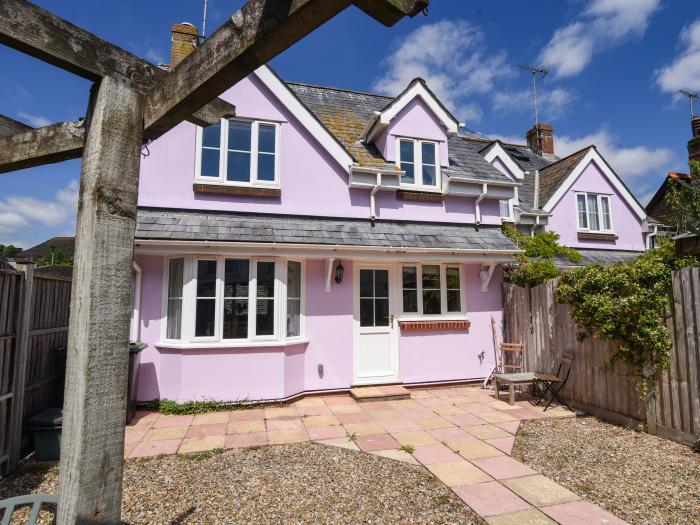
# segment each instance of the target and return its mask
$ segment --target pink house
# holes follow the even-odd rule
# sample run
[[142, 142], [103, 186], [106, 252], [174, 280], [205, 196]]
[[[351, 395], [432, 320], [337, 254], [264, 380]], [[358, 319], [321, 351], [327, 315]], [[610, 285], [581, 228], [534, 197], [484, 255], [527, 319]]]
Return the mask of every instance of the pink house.
[[546, 124], [539, 124], [527, 132], [527, 146], [508, 144], [497, 141], [471, 140], [483, 147], [480, 151], [493, 166], [520, 184], [513, 199], [501, 202], [501, 215], [505, 222], [511, 222], [522, 232], [554, 231], [558, 233], [562, 244], [578, 249], [585, 264], [596, 262], [613, 263], [633, 257], [648, 248], [650, 228], [647, 213], [593, 144], [564, 158], [554, 156], [554, 140], [552, 127]]
[[148, 344], [141, 357], [139, 399], [214, 400], [228, 401], [284, 399], [306, 393], [349, 389], [352, 385], [449, 383], [484, 379], [493, 365], [492, 320], [501, 321], [501, 268], [520, 252], [500, 231], [504, 218], [530, 230], [555, 227], [569, 245], [622, 252], [644, 249], [644, 212], [593, 147], [560, 161], [540, 151], [462, 136], [459, 123], [421, 79], [414, 80], [396, 98], [283, 81], [264, 66], [220, 96], [236, 106], [236, 116], [204, 129], [184, 122], [148, 146], [148, 156], [142, 160], [135, 251], [136, 291], [132, 337]]

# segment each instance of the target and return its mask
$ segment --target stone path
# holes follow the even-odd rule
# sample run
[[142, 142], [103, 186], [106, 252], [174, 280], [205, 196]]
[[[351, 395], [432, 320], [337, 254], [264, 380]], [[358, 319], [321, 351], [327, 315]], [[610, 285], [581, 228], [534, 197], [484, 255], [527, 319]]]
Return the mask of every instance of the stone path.
[[521, 420], [555, 417], [574, 417], [573, 413], [561, 408], [550, 409], [546, 412], [524, 400], [513, 406], [495, 399], [493, 393], [478, 387], [460, 387], [411, 390], [411, 399], [389, 401], [357, 402], [348, 395], [336, 395], [305, 398], [283, 407], [272, 407], [209, 413], [193, 416], [170, 416], [142, 411], [126, 430], [125, 457], [134, 458], [167, 454], [200, 452], [214, 449], [258, 446], [310, 441], [362, 451], [413, 464], [421, 464], [447, 485], [470, 507], [492, 525], [591, 524], [622, 525], [623, 521], [514, 459], [510, 455]]

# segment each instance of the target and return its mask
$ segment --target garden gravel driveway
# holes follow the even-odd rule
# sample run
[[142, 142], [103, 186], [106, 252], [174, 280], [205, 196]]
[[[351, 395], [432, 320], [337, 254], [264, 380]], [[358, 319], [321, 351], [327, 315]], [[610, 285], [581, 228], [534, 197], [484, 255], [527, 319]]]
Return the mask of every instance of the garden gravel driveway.
[[657, 437], [612, 425], [591, 417], [565, 419], [526, 421], [520, 427], [513, 450], [513, 457], [615, 515], [635, 525], [657, 525], [700, 524], [700, 454], [685, 446]]
[[[356, 451], [314, 443], [300, 443], [173, 456], [126, 460], [124, 477], [123, 521], [132, 524], [204, 523], [287, 524], [485, 524], [452, 491], [422, 467]], [[0, 482], [0, 499], [20, 492], [57, 492], [58, 468], [54, 466], [47, 471], [30, 473]]]

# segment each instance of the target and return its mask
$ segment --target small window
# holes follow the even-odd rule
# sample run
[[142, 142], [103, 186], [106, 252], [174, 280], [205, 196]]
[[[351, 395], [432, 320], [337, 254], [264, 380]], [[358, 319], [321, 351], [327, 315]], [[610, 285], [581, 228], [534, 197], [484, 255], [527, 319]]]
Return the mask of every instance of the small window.
[[195, 337], [213, 337], [215, 333], [216, 303], [216, 288], [217, 260], [197, 260], [197, 269], [196, 302], [195, 325]]
[[503, 219], [510, 219], [512, 218], [511, 207], [510, 201], [506, 200], [500, 200], [499, 203], [500, 213], [500, 217]]
[[287, 330], [287, 337], [297, 337], [301, 335], [301, 263], [297, 261], [288, 261], [287, 268], [287, 320], [286, 324]]
[[585, 230], [593, 232], [613, 232], [612, 215], [609, 195], [605, 195], [590, 193], [576, 193], [577, 211], [577, 224], [579, 230]]
[[405, 185], [410, 185], [427, 189], [432, 190], [438, 189], [440, 185], [440, 175], [438, 157], [437, 143], [429, 141], [425, 141], [410, 139], [398, 139], [398, 164], [400, 168], [404, 173], [402, 177], [401, 183]]
[[256, 336], [265, 336], [274, 335], [274, 322], [275, 318], [274, 314], [275, 286], [275, 263], [267, 261], [258, 261], [257, 266], [256, 289]]
[[461, 271], [459, 266], [455, 266], [432, 264], [422, 265], [404, 265], [401, 272], [402, 298], [402, 314], [407, 315], [426, 316], [457, 315], [464, 312], [461, 284]]
[[200, 144], [198, 170], [198, 179], [221, 184], [252, 186], [260, 185], [265, 186], [278, 185], [278, 124], [274, 123], [233, 119], [222, 119], [221, 123], [204, 128], [199, 132]]
[[169, 340], [177, 340], [181, 339], [182, 308], [183, 296], [183, 284], [184, 258], [174, 258], [169, 260], [168, 269], [167, 310], [167, 320], [165, 337]]
[[456, 313], [461, 312], [461, 297], [460, 274], [459, 267], [447, 267], [445, 272], [446, 274], [446, 293], [447, 311], [450, 313]]

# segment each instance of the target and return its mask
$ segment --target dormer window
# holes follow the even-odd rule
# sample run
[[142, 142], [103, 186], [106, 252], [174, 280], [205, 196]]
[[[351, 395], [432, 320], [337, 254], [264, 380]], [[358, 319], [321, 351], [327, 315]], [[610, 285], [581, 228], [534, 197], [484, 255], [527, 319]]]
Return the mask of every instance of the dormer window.
[[220, 124], [197, 129], [198, 153], [196, 179], [200, 182], [225, 185], [279, 187], [278, 147], [279, 123], [236, 119], [222, 119]]
[[440, 186], [440, 178], [437, 142], [414, 139], [408, 139], [402, 138], [398, 140], [398, 152], [397, 156], [399, 168], [405, 173], [402, 177], [401, 184], [428, 190], [438, 190]]

